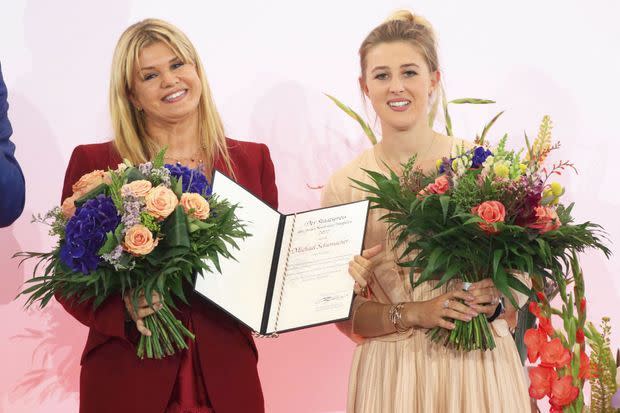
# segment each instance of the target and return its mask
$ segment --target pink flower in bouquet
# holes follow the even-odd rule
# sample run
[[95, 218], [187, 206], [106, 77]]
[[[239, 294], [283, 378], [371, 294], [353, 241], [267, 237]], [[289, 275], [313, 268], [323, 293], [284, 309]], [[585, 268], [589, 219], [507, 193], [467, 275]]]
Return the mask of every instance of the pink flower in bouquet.
[[504, 222], [505, 216], [505, 207], [500, 201], [486, 201], [472, 209], [472, 214], [477, 215], [482, 218], [485, 222], [479, 224], [481, 229], [487, 233], [492, 234], [499, 232], [494, 228], [492, 224], [500, 222]]
[[184, 210], [188, 214], [192, 211], [191, 215], [196, 218], [200, 220], [204, 220], [209, 217], [210, 209], [209, 203], [207, 201], [204, 197], [197, 193], [183, 193], [181, 197], [180, 203]]
[[579, 389], [573, 385], [573, 377], [569, 375], [566, 375], [552, 382], [550, 404], [554, 407], [561, 408], [570, 404], [578, 397], [579, 393]]
[[528, 374], [530, 379], [529, 395], [534, 398], [539, 400], [551, 394], [552, 386], [553, 382], [557, 379], [557, 372], [552, 368], [537, 366], [528, 370]]
[[540, 351], [541, 359], [541, 366], [547, 367], [560, 368], [568, 365], [571, 359], [571, 354], [568, 349], [565, 348], [559, 338], [555, 338], [550, 341], [543, 344]]
[[447, 192], [450, 188], [450, 184], [448, 179], [445, 175], [441, 175], [435, 179], [434, 183], [428, 185], [426, 190], [430, 193], [435, 194], [443, 194]]
[[536, 329], [528, 329], [524, 336], [524, 344], [527, 346], [528, 360], [533, 363], [537, 360], [541, 352], [543, 346], [548, 342], [546, 333], [537, 327]]
[[161, 185], [150, 190], [147, 194], [145, 198], [146, 209], [148, 213], [159, 220], [163, 220], [171, 214], [178, 205], [178, 199], [174, 192], [162, 185]]
[[121, 189], [121, 194], [125, 194], [129, 192], [133, 195], [137, 197], [145, 197], [152, 188], [151, 182], [147, 180], [136, 180], [122, 186]]
[[82, 176], [72, 187], [73, 194], [64, 200], [61, 206], [61, 210], [66, 219], [70, 218], [74, 215], [76, 210], [75, 201], [95, 188], [103, 183], [107, 184], [111, 183], [110, 178], [108, 173], [102, 170], [96, 170]]
[[137, 256], [141, 256], [149, 254], [158, 244], [158, 240], [153, 238], [152, 232], [146, 227], [143, 225], [139, 224], [133, 226], [127, 230], [124, 239], [123, 247], [130, 253]]
[[431, 194], [437, 194], [441, 195], [446, 193], [450, 188], [450, 182], [447, 176], [441, 175], [435, 179], [434, 183], [428, 184], [426, 187], [419, 191], [418, 195], [418, 199]]
[[526, 225], [531, 228], [538, 229], [541, 233], [545, 233], [549, 231], [558, 229], [562, 225], [557, 215], [556, 211], [552, 208], [541, 206], [535, 207], [535, 222]]

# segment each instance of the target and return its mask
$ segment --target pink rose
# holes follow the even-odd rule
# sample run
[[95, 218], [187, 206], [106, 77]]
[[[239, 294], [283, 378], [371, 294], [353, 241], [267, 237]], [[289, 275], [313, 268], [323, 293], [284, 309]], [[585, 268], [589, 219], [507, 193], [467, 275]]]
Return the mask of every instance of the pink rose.
[[487, 233], [491, 234], [499, 232], [494, 228], [492, 224], [500, 222], [504, 222], [505, 216], [505, 207], [500, 201], [486, 201], [477, 206], [472, 209], [472, 214], [477, 215], [482, 218], [485, 222], [479, 224], [480, 228]]
[[552, 208], [541, 206], [535, 208], [534, 214], [535, 216], [535, 221], [527, 226], [531, 228], [538, 229], [541, 233], [545, 233], [552, 230], [558, 229], [562, 225], [557, 215], [556, 211]]
[[445, 175], [441, 175], [435, 179], [434, 183], [427, 185], [424, 189], [420, 191], [420, 195], [438, 194], [440, 195], [445, 193], [449, 190], [450, 186], [449, 180]]
[[152, 185], [150, 181], [144, 180], [136, 180], [122, 186], [121, 189], [121, 194], [125, 194], [129, 192], [137, 197], [145, 197], [150, 190], [152, 189]]
[[110, 184], [111, 182], [108, 173], [101, 170], [96, 170], [82, 176], [72, 187], [73, 193], [75, 194], [79, 194], [76, 199], [86, 194], [95, 188], [103, 183]]
[[209, 204], [206, 199], [197, 193], [183, 193], [181, 198], [180, 203], [186, 213], [200, 220], [204, 220], [208, 218], [210, 212], [210, 208]]
[[162, 185], [151, 189], [145, 197], [146, 210], [149, 214], [158, 219], [162, 220], [169, 216], [174, 210], [178, 204], [178, 200], [173, 191]]
[[153, 235], [148, 228], [140, 224], [133, 226], [127, 230], [126, 234], [125, 234], [123, 246], [125, 250], [134, 255], [138, 256], [147, 255], [157, 246], [158, 240], [153, 238]]

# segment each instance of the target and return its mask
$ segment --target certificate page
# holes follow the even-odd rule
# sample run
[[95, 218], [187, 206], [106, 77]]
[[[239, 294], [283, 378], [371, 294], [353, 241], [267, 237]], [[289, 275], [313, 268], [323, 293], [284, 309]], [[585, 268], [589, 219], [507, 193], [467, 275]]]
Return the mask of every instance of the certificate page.
[[263, 312], [266, 298], [278, 227], [281, 215], [223, 174], [216, 172], [214, 180], [213, 193], [239, 206], [236, 210], [236, 215], [246, 224], [246, 231], [252, 235], [244, 240], [236, 240], [239, 250], [229, 247], [234, 259], [226, 259], [220, 258], [221, 274], [214, 269], [212, 273], [197, 276], [195, 290], [254, 330], [260, 331]]
[[354, 281], [348, 273], [348, 264], [354, 255], [360, 254], [362, 248], [368, 209], [368, 200], [348, 204], [305, 212], [287, 216], [276, 279], [267, 331], [284, 331], [348, 318], [352, 302]]

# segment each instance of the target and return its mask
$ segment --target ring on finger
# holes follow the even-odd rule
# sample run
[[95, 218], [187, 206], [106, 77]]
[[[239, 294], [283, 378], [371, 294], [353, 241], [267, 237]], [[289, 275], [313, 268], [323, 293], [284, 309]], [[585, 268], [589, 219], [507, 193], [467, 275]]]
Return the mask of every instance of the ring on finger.
[[471, 288], [472, 284], [471, 282], [463, 282], [462, 285], [462, 289], [463, 291], [467, 291]]
[[450, 304], [450, 299], [446, 299], [443, 303], [442, 307], [446, 309], [449, 308]]

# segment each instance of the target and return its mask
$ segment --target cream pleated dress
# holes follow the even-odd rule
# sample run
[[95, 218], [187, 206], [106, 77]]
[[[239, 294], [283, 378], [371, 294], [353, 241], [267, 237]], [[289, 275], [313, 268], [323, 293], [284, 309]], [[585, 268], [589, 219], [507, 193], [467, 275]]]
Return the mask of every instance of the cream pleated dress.
[[[506, 321], [501, 319], [491, 323], [496, 345], [495, 350], [463, 352], [451, 350], [428, 340], [423, 329], [412, 329], [404, 333], [396, 333], [374, 338], [362, 338], [351, 333], [351, 322], [340, 323], [339, 328], [358, 343], [353, 357], [350, 375], [347, 412], [354, 413], [406, 413], [413, 412], [436, 413], [523, 413], [530, 412], [530, 404], [524, 371]], [[429, 281], [412, 290], [407, 272], [396, 265], [395, 254], [390, 247], [392, 240], [388, 238], [386, 224], [378, 220], [385, 211], [371, 210], [366, 228], [365, 249], [381, 243], [385, 246], [387, 260], [395, 264], [382, 273], [375, 272], [369, 281], [373, 294], [371, 300], [389, 304], [411, 301], [425, 301], [445, 293], [451, 286], [433, 289], [437, 281]], [[375, 145], [331, 177], [322, 194], [322, 205], [327, 206], [365, 199], [367, 193], [353, 187], [350, 178], [370, 183], [368, 176], [361, 168], [388, 173], [378, 149]], [[417, 163], [424, 170], [434, 169], [437, 158], [450, 155], [462, 141], [442, 136], [434, 150]], [[353, 311], [365, 302], [366, 298], [356, 297]], [[528, 297], [516, 294], [521, 306]], [[528, 285], [528, 277], [520, 277]]]

